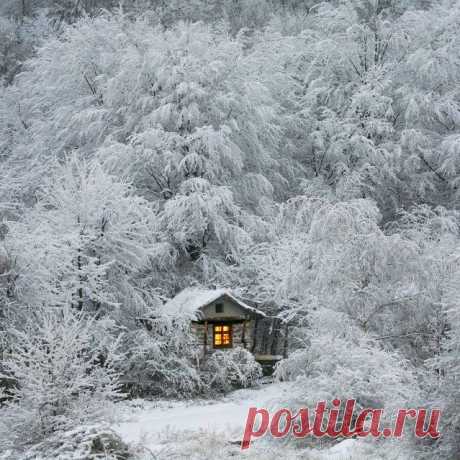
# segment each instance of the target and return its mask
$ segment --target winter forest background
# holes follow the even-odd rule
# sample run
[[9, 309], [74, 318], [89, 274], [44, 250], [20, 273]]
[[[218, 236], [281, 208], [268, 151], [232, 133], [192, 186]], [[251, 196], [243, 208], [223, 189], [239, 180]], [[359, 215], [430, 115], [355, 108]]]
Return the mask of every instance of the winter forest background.
[[[165, 0], [1, 0], [0, 7], [0, 338], [1, 361], [0, 458], [99, 458], [98, 445], [108, 458], [140, 458], [109, 431], [119, 398], [214, 398], [228, 391], [228, 375], [239, 388], [253, 384], [258, 370], [248, 355], [218, 355], [198, 370], [187, 318], [170, 318], [160, 306], [187, 286], [228, 287], [267, 310], [293, 322], [289, 357], [278, 365], [275, 377], [292, 385], [287, 403], [297, 407], [336, 397], [355, 397], [362, 407], [442, 407], [442, 437], [438, 442], [407, 437], [393, 446], [389, 440], [369, 441], [388, 458], [403, 458], [459, 460], [460, 454], [460, 4], [459, 0]], [[289, 440], [276, 458], [283, 458], [300, 447]], [[138, 318], [155, 318], [149, 331]]]

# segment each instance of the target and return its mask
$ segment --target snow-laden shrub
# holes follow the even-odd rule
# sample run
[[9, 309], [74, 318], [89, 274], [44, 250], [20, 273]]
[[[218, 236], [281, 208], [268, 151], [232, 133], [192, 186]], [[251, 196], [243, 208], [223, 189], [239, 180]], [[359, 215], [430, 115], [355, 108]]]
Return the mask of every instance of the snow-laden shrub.
[[[335, 398], [341, 401], [341, 413], [339, 417], [339, 424], [347, 400], [355, 400], [354, 415], [365, 409], [384, 409], [381, 418], [381, 426], [393, 426], [399, 409], [417, 407], [421, 405], [421, 391], [409, 362], [396, 352], [387, 350], [372, 336], [364, 333], [343, 316], [335, 311], [328, 321], [319, 321], [316, 314], [312, 314], [312, 327], [303, 329], [303, 345], [292, 352], [288, 358], [278, 363], [275, 372], [276, 378], [291, 381], [289, 394], [278, 403], [279, 407], [290, 407], [294, 412], [303, 406], [313, 410], [318, 402], [325, 400], [328, 408], [332, 408], [332, 402]], [[400, 442], [408, 449], [414, 449], [412, 436], [407, 436]], [[305, 438], [297, 441], [301, 446], [312, 441]], [[320, 438], [319, 443], [328, 443], [330, 438]]]
[[221, 392], [227, 392], [233, 389], [240, 388], [246, 388], [254, 385], [258, 378], [262, 377], [262, 369], [259, 363], [256, 362], [253, 355], [248, 351], [242, 348], [238, 347], [231, 350], [218, 350], [213, 353], [206, 362], [203, 371], [203, 377], [210, 389]]
[[146, 326], [127, 333], [124, 339], [123, 348], [128, 350], [126, 357], [120, 364], [120, 371], [123, 375], [122, 379], [125, 389], [131, 396], [140, 397], [150, 396], [189, 397], [201, 392], [203, 388], [203, 383], [198, 371], [197, 350], [194, 344], [188, 322], [180, 319], [173, 319], [166, 317], [149, 320]]
[[227, 392], [233, 389], [252, 386], [261, 375], [261, 367], [250, 352], [241, 348], [220, 351], [216, 351], [208, 358], [200, 363], [201, 347], [197, 347], [196, 339], [190, 329], [190, 322], [185, 319], [161, 316], [144, 321], [144, 326], [126, 334], [123, 340], [123, 349], [127, 350], [126, 358], [118, 363], [124, 386], [124, 391], [135, 397], [158, 396], [184, 398], [217, 392]]
[[291, 353], [288, 358], [279, 362], [274, 375], [279, 379], [292, 381], [291, 403], [298, 406], [313, 406], [319, 401], [325, 400], [329, 402], [336, 398], [341, 400], [356, 399], [356, 410], [369, 407], [384, 408], [388, 414], [394, 414], [397, 408], [410, 406], [420, 395], [414, 375], [408, 362], [397, 353], [385, 350], [377, 342], [354, 326], [342, 315], [336, 312], [328, 318], [326, 312], [312, 315], [312, 326], [299, 332], [304, 334], [304, 345]]
[[74, 429], [64, 432], [60, 432], [29, 448], [21, 455], [21, 460], [34, 460], [44, 458], [42, 454], [46, 453], [46, 460], [65, 460], [69, 459], [76, 460], [94, 460], [98, 459], [111, 460], [125, 460], [133, 458], [131, 450], [120, 438], [117, 434], [110, 429], [103, 426], [96, 425], [94, 426], [80, 426]]
[[[61, 434], [80, 427], [91, 426], [102, 427], [105, 422], [111, 420], [111, 402], [120, 397], [117, 373], [114, 369], [114, 361], [120, 358], [117, 354], [117, 341], [107, 341], [108, 331], [104, 324], [77, 312], [67, 309], [42, 308], [35, 311], [29, 311], [20, 325], [9, 329], [7, 333], [11, 336], [10, 349], [3, 362], [7, 377], [13, 381], [15, 385], [7, 390], [9, 398], [0, 412], [0, 450], [14, 449], [20, 453], [39, 444], [53, 452], [61, 438]], [[43, 452], [43, 458], [48, 458], [48, 454]]]

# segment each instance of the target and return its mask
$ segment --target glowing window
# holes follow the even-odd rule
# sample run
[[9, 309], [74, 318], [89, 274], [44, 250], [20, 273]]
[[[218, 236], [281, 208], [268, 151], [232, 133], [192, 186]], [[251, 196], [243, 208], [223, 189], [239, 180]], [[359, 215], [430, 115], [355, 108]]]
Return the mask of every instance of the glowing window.
[[214, 348], [228, 348], [232, 347], [232, 326], [229, 324], [214, 324], [214, 331], [213, 340]]

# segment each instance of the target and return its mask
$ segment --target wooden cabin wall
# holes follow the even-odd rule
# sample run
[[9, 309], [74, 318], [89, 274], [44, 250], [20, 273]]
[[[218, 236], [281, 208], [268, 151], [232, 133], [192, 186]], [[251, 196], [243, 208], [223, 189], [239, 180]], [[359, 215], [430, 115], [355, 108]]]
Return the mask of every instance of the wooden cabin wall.
[[[248, 349], [250, 352], [252, 348], [254, 321], [249, 319], [244, 327], [244, 323], [236, 323], [232, 324], [233, 330], [233, 348], [239, 347]], [[205, 344], [205, 325], [198, 323], [192, 323], [192, 331], [196, 338], [195, 344], [202, 349], [206, 349], [206, 355], [212, 354], [215, 350], [213, 347], [213, 323], [207, 323], [207, 334], [206, 347]], [[245, 326], [245, 331], [243, 335], [243, 329]]]
[[[247, 322], [245, 335], [246, 349], [257, 355], [272, 355], [285, 356], [287, 353], [286, 344], [286, 326], [282, 321], [276, 318], [260, 318], [256, 320], [252, 319]], [[196, 338], [196, 344], [199, 349], [204, 351], [205, 347], [207, 356], [215, 351], [213, 347], [213, 327], [212, 323], [208, 323], [206, 347], [205, 346], [205, 325], [198, 323], [192, 323], [192, 330]], [[238, 347], [244, 348], [243, 339], [243, 323], [235, 323], [233, 326], [233, 348]]]

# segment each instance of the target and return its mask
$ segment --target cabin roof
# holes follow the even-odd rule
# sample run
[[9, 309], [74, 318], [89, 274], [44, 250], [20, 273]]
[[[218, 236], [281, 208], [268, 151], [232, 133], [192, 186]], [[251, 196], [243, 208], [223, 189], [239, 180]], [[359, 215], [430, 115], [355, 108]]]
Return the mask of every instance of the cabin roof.
[[198, 319], [198, 311], [215, 301], [225, 296], [249, 313], [260, 316], [267, 316], [262, 311], [250, 306], [233, 295], [229, 289], [215, 289], [213, 290], [195, 287], [191, 287], [185, 289], [163, 305], [163, 309], [165, 313], [174, 316], [184, 315], [192, 318], [190, 319]]

